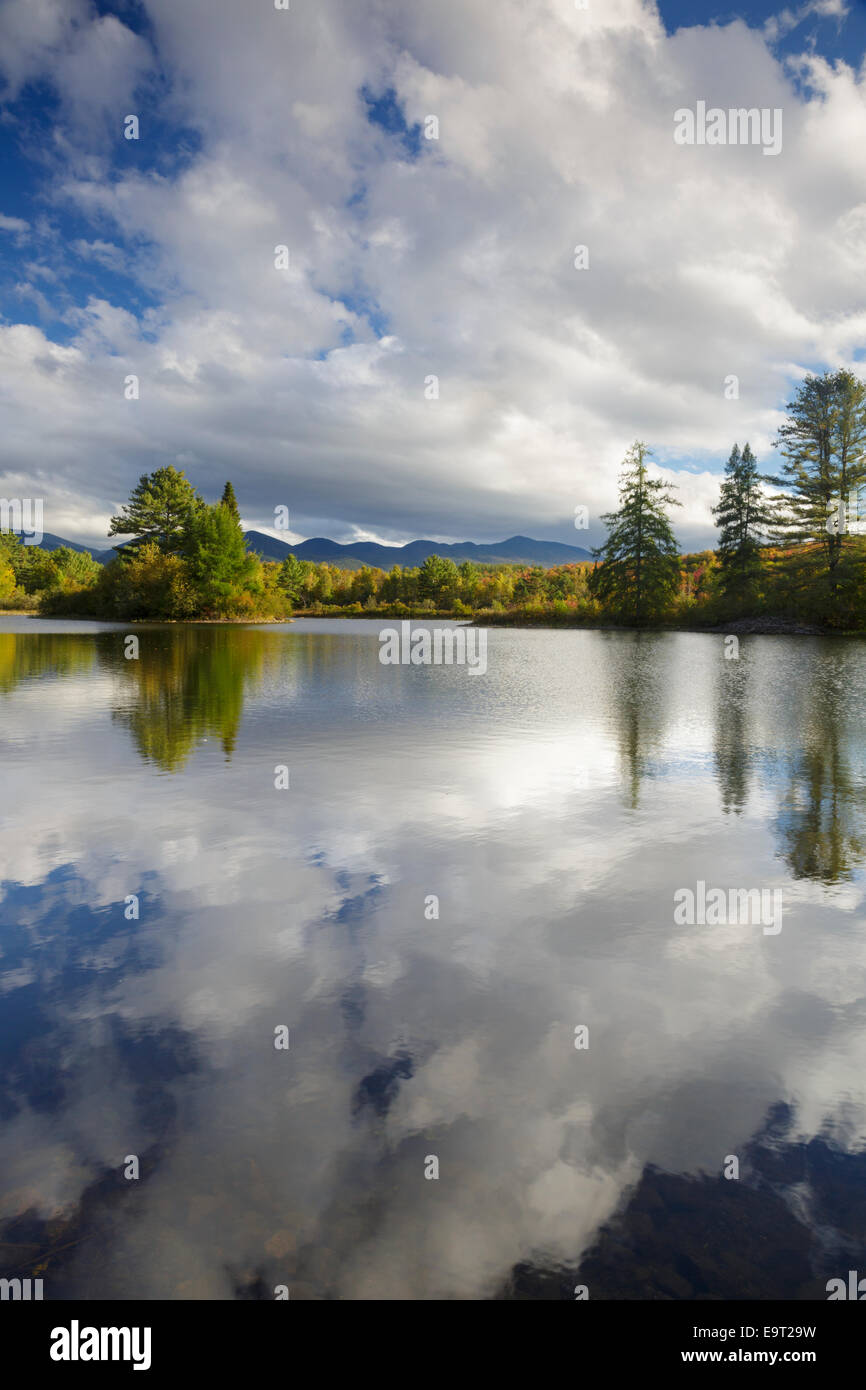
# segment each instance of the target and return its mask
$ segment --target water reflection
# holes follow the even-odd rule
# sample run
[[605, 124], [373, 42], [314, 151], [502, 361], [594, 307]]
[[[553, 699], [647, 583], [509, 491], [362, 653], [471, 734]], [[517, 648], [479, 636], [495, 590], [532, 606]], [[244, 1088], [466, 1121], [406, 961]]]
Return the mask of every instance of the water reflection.
[[622, 789], [627, 805], [634, 810], [638, 806], [642, 779], [654, 772], [653, 756], [661, 746], [664, 733], [669, 675], [666, 666], [668, 643], [664, 636], [635, 632], [623, 634], [603, 634], [603, 638], [624, 654], [616, 683], [611, 688], [611, 711], [616, 725], [622, 769]]
[[[8, 792], [2, 818], [0, 964], [0, 1276], [45, 1277], [47, 1297], [272, 1298], [275, 1283], [289, 1283], [292, 1298], [572, 1297], [575, 1283], [589, 1283], [592, 1297], [820, 1297], [864, 1232], [866, 947], [862, 940], [863, 645], [851, 642], [744, 639], [738, 664], [710, 637], [491, 631], [485, 679], [451, 668], [381, 668], [375, 623], [269, 629], [145, 629], [139, 663], [123, 659], [123, 631], [1, 633], [2, 749]], [[746, 886], [782, 883], [784, 931], [674, 926], [672, 893], [699, 878]], [[273, 766], [291, 765], [291, 791], [274, 791]], [[740, 1182], [719, 1177], [727, 1154], [740, 1155]], [[272, 1046], [278, 1023], [292, 1030], [288, 1054]], [[578, 1023], [591, 1029], [587, 1052], [572, 1045]], [[131, 1153], [142, 1163], [136, 1183], [121, 1176]], [[439, 1181], [423, 1177], [428, 1155], [439, 1156]], [[424, 915], [428, 894], [439, 896], [439, 917]], [[130, 893], [139, 899], [139, 918], [124, 915]]]
[[790, 1138], [797, 1120], [789, 1105], [774, 1106], [765, 1123], [745, 1147], [743, 1181], [736, 1183], [720, 1176], [671, 1174], [648, 1165], [622, 1210], [603, 1227], [586, 1255], [571, 1266], [540, 1268], [525, 1260], [514, 1268], [496, 1296], [501, 1299], [574, 1298], [577, 1287], [589, 1288], [594, 1299], [826, 1300], [828, 1279], [847, 1276], [848, 1264], [858, 1262], [866, 1229], [866, 1151], [846, 1155], [829, 1136], [816, 1136], [807, 1143]]
[[217, 737], [227, 759], [232, 755], [241, 721], [245, 690], [254, 690], [261, 679], [269, 652], [276, 655], [274, 639], [270, 633], [240, 628], [213, 627], [209, 628], [151, 629], [141, 633], [139, 659], [127, 661], [120, 650], [118, 638], [98, 644], [100, 660], [126, 684], [116, 718], [128, 727], [140, 757], [171, 773], [184, 766], [195, 746], [205, 737]]
[[719, 667], [715, 732], [715, 764], [723, 810], [727, 813], [741, 814], [747, 806], [752, 736], [749, 722], [749, 708], [751, 664], [746, 650], [742, 659], [727, 660]]
[[82, 636], [49, 634], [40, 636], [37, 640], [30, 640], [20, 634], [0, 631], [0, 692], [11, 692], [23, 681], [37, 677], [84, 674], [91, 670], [96, 659], [96, 649], [93, 639]]
[[834, 884], [851, 878], [864, 860], [864, 812], [866, 808], [866, 791], [861, 770], [855, 770], [850, 707], [852, 692], [845, 684], [844, 672], [832, 661], [818, 663], [804, 695], [802, 746], [790, 750], [787, 787], [780, 801], [776, 826], [783, 852], [795, 878]]

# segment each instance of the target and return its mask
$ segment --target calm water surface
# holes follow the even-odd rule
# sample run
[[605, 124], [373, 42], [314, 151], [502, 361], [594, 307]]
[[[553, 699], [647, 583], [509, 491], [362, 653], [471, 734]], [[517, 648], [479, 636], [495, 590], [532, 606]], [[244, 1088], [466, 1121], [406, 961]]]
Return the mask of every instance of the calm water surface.
[[[47, 1298], [270, 1298], [281, 1283], [297, 1298], [569, 1298], [582, 1282], [592, 1298], [817, 1298], [866, 1243], [866, 940], [863, 905], [866, 840], [866, 644], [858, 640], [745, 637], [735, 662], [713, 635], [490, 630], [487, 672], [379, 664], [378, 622], [310, 621], [269, 628], [139, 627], [140, 660], [124, 659], [125, 627], [0, 618], [0, 829], [0, 1275], [42, 1275]], [[673, 893], [701, 880], [709, 886], [782, 889], [783, 927], [675, 925]], [[290, 790], [274, 789], [276, 766], [290, 768]], [[123, 1177], [128, 1155], [140, 1158], [139, 1180]], [[289, 1051], [274, 1048], [278, 1026], [290, 1028]], [[739, 1181], [721, 1176], [732, 1155], [740, 1161]], [[589, 1048], [575, 1049], [576, 1026], [589, 1028]]]

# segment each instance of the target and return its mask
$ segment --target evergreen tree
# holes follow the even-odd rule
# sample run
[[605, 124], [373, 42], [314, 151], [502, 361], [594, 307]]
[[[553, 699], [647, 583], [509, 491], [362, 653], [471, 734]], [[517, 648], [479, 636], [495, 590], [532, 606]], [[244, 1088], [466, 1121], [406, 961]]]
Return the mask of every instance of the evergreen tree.
[[221, 499], [221, 505], [225, 506], [231, 513], [237, 522], [240, 522], [240, 514], [234, 490], [231, 481], [227, 481], [225, 485]]
[[849, 371], [807, 376], [787, 408], [789, 413], [776, 441], [784, 460], [780, 476], [765, 479], [783, 490], [784, 496], [777, 506], [774, 538], [784, 543], [818, 542], [823, 549], [831, 590], [835, 590], [836, 573], [842, 554], [844, 531], [828, 532], [828, 519], [840, 501], [847, 503], [849, 495], [866, 481], [866, 386]]
[[592, 574], [592, 594], [619, 616], [639, 625], [661, 616], [675, 594], [679, 575], [678, 548], [666, 511], [667, 506], [680, 505], [671, 494], [670, 485], [661, 480], [650, 478], [648, 472], [649, 449], [642, 442], [635, 442], [626, 457], [620, 479], [619, 510], [601, 517], [608, 529], [607, 540], [592, 554], [601, 561]]
[[480, 573], [477, 566], [471, 560], [466, 559], [458, 566], [461, 596], [464, 602], [472, 603], [477, 592], [480, 580]]
[[418, 589], [421, 599], [430, 600], [438, 606], [445, 606], [454, 600], [459, 584], [459, 576], [457, 568], [453, 560], [433, 554], [425, 559], [418, 571]]
[[723, 594], [741, 605], [755, 602], [760, 571], [760, 550], [771, 521], [772, 509], [761, 488], [761, 478], [750, 446], [747, 442], [742, 453], [735, 443], [727, 462], [718, 505], [713, 508], [713, 515], [720, 530], [718, 553], [721, 572], [720, 587]]
[[127, 552], [148, 542], [155, 542], [164, 553], [175, 553], [181, 549], [186, 526], [201, 500], [183, 473], [171, 465], [141, 476], [129, 499], [117, 516], [112, 516], [108, 536], [129, 535], [135, 537], [135, 544], [124, 547]]
[[398, 602], [404, 598], [404, 573], [402, 567], [398, 565], [393, 565], [383, 580], [380, 593], [383, 602]]
[[233, 601], [239, 599], [244, 589], [255, 589], [260, 570], [260, 560], [247, 550], [244, 536], [239, 523], [228, 508], [220, 503], [214, 506], [200, 505], [188, 517], [182, 540], [182, 550], [187, 566], [187, 572], [204, 609], [211, 612], [226, 613], [231, 611]]

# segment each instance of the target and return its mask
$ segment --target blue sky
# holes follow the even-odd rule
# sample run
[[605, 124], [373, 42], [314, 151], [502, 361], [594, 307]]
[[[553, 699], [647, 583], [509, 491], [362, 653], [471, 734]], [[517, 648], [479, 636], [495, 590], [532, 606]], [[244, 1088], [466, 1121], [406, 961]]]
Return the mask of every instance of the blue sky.
[[[717, 7], [674, 0], [609, 0], [580, 11], [568, 1], [446, 0], [433, 13], [415, 5], [294, 1], [290, 11], [249, 10], [225, 0], [7, 1], [0, 9], [0, 417], [5, 443], [3, 495], [44, 497], [47, 530], [101, 545], [109, 518], [142, 472], [174, 462], [210, 497], [232, 477], [247, 525], [272, 530], [275, 507], [289, 506], [294, 535], [327, 534], [337, 539], [492, 539], [517, 532], [581, 543], [600, 539], [599, 515], [614, 502], [618, 466], [632, 439], [643, 438], [682, 491], [678, 529], [684, 544], [708, 544], [718, 473], [733, 442], [748, 439], [768, 467], [784, 404], [803, 372], [861, 363], [866, 341], [861, 269], [866, 248], [866, 180], [863, 173], [866, 6], [859, 0]], [[785, 140], [776, 158], [754, 145], [677, 147], [673, 113], [697, 105], [783, 111]], [[575, 505], [589, 506], [590, 533], [573, 531]], [[139, 139], [123, 138], [128, 114], [139, 119]], [[288, 247], [289, 266], [276, 268], [275, 247]], [[588, 246], [588, 265], [576, 268], [576, 246]]]
[[703, 4], [696, 4], [691, 0], [660, 0], [658, 8], [667, 31], [672, 34], [678, 28], [711, 23], [725, 25], [739, 18], [756, 30], [786, 14], [800, 21], [789, 28], [783, 25], [777, 44], [778, 51], [796, 56], [808, 44], [814, 44], [827, 59], [841, 59], [855, 67], [861, 61], [866, 43], [866, 4], [861, 0], [855, 0], [835, 9], [829, 5], [824, 13], [795, 2], [781, 6], [777, 0], [757, 0], [741, 5], [717, 4], [710, 0]]

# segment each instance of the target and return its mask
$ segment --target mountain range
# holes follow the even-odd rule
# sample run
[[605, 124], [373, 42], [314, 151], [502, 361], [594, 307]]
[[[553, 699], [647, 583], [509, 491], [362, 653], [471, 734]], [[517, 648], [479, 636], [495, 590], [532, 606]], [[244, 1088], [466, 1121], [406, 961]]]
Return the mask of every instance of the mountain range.
[[[397, 547], [371, 542], [338, 543], [326, 538], [312, 538], [292, 545], [259, 531], [245, 531], [247, 549], [264, 559], [281, 561], [291, 552], [300, 560], [327, 562], [343, 569], [355, 569], [367, 565], [387, 570], [396, 564], [406, 568], [418, 566], [430, 555], [434, 554], [460, 562], [470, 560], [480, 564], [516, 564], [546, 568], [589, 560], [592, 556], [587, 549], [552, 541], [540, 541], [522, 536], [514, 536], [500, 542], [481, 543], [467, 542], [448, 544], [425, 540], [416, 540]], [[107, 563], [116, 557], [117, 549], [98, 550], [45, 532], [41, 544], [48, 552], [64, 545], [75, 551], [90, 553], [99, 563]]]
[[527, 537], [515, 536], [500, 542], [483, 543], [465, 542], [449, 544], [427, 540], [416, 540], [397, 547], [371, 542], [338, 543], [326, 538], [313, 538], [291, 546], [261, 532], [246, 531], [247, 548], [264, 558], [281, 560], [291, 551], [300, 560], [325, 561], [341, 568], [357, 568], [365, 564], [387, 570], [396, 564], [406, 568], [416, 567], [433, 554], [459, 562], [470, 560], [480, 564], [516, 564], [535, 565], [549, 568], [557, 565], [590, 560], [589, 550], [557, 542], [538, 541]]

